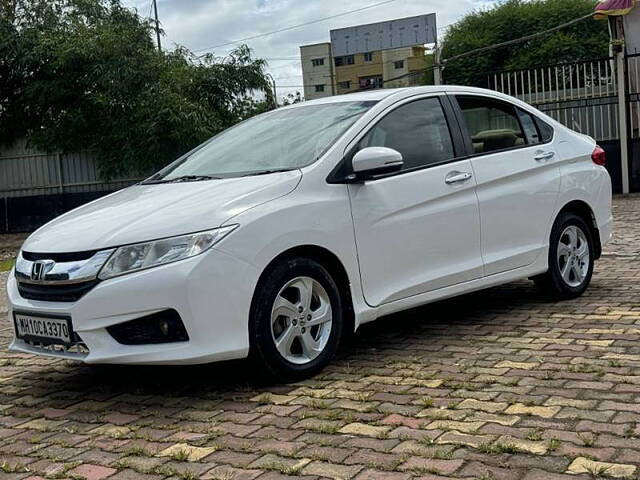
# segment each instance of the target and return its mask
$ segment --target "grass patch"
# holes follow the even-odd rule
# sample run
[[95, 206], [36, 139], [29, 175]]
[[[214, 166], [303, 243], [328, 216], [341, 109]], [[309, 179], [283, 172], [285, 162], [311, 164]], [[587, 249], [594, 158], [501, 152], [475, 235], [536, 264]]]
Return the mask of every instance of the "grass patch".
[[12, 269], [15, 263], [15, 259], [8, 259], [4, 260], [0, 260], [0, 272], [3, 272], [8, 271]]

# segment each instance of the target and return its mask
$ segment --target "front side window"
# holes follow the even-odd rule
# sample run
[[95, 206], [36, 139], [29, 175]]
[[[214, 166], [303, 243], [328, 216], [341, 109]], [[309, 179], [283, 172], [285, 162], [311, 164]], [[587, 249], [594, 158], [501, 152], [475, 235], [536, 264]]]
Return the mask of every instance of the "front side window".
[[303, 106], [280, 109], [254, 117], [224, 131], [187, 156], [178, 160], [147, 180], [148, 183], [159, 182], [190, 176], [235, 177], [262, 173], [274, 170], [289, 170], [303, 167], [316, 161], [355, 122], [377, 102], [374, 101], [347, 101], [343, 102]]
[[357, 149], [373, 146], [382, 146], [392, 148], [400, 152], [403, 156], [404, 164], [402, 170], [407, 170], [439, 163], [455, 158], [451, 136], [442, 107], [438, 98], [428, 98], [419, 100], [400, 106], [388, 114], [373, 127], [360, 141]]
[[462, 111], [475, 153], [485, 153], [507, 149], [527, 144], [523, 131], [514, 106], [508, 103], [486, 97], [464, 96], [455, 96]]

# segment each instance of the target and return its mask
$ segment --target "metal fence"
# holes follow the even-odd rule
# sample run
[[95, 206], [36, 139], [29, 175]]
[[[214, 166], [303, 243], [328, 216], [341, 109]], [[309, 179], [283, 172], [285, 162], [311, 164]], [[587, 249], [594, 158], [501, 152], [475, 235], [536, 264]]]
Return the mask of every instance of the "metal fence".
[[[518, 98], [534, 106], [556, 120], [574, 130], [592, 137], [605, 148], [615, 191], [622, 191], [622, 157], [626, 154], [631, 191], [640, 191], [640, 54], [626, 55], [622, 74], [624, 78], [619, 80], [614, 57], [607, 57], [583, 61], [540, 66], [519, 70], [497, 72], [487, 75], [485, 86]], [[626, 110], [626, 120], [622, 120], [619, 114], [622, 105]], [[625, 95], [619, 95], [620, 82], [626, 87]]]
[[603, 58], [588, 61], [545, 66], [524, 70], [495, 73], [488, 78], [490, 88], [516, 97], [536, 107], [561, 123], [577, 131], [591, 136], [599, 141], [606, 140], [614, 140], [619, 138], [617, 85], [616, 74], [613, 64], [613, 58]]
[[132, 184], [141, 179], [138, 178], [120, 177], [107, 181], [101, 178], [97, 160], [91, 153], [85, 152], [69, 154], [40, 152], [27, 147], [25, 141], [19, 141], [9, 148], [0, 149], [0, 232], [30, 231], [52, 218], [76, 206]]

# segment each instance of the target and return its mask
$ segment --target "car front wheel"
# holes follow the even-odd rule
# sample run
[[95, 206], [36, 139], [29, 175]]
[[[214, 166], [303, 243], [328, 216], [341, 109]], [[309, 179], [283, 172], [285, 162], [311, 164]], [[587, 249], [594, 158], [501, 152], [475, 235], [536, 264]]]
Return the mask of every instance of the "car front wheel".
[[558, 216], [553, 226], [550, 239], [549, 254], [549, 269], [546, 273], [535, 278], [535, 282], [544, 292], [553, 297], [558, 299], [578, 297], [587, 289], [591, 279], [594, 265], [594, 244], [591, 230], [583, 219], [572, 213], [563, 213]]
[[321, 264], [306, 258], [291, 258], [283, 261], [266, 273], [257, 289], [252, 307], [250, 328], [252, 357], [272, 377], [278, 380], [293, 381], [313, 375], [319, 371], [329, 362], [336, 352], [342, 334], [343, 320], [343, 309], [342, 300], [337, 286], [330, 274]]

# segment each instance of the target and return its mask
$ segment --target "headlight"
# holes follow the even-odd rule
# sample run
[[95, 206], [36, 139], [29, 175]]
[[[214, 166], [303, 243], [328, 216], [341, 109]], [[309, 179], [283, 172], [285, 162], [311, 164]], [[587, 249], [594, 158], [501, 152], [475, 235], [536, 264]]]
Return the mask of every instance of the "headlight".
[[168, 238], [120, 247], [112, 254], [102, 268], [98, 276], [102, 280], [137, 271], [177, 261], [201, 254], [211, 247], [235, 229], [237, 224], [203, 232]]

